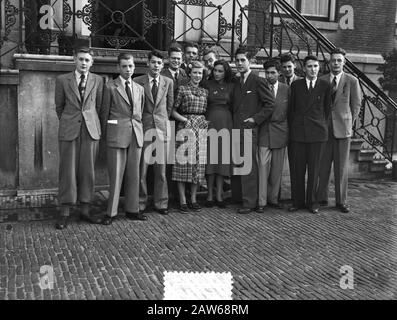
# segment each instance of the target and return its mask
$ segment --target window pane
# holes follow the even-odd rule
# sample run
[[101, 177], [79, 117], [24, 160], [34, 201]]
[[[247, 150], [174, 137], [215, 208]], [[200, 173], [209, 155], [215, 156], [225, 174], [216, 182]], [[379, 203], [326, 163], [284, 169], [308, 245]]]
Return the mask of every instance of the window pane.
[[328, 17], [329, 15], [329, 0], [302, 0], [301, 7], [301, 13], [305, 15], [314, 16]]

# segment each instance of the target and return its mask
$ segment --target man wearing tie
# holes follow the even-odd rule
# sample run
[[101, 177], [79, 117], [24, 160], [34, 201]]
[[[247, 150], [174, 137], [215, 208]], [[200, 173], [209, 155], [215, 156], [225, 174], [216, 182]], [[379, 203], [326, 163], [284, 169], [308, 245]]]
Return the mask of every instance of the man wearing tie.
[[60, 230], [67, 228], [67, 220], [70, 214], [70, 207], [80, 202], [81, 208], [81, 218], [92, 223], [99, 223], [100, 220], [90, 215], [90, 204], [94, 193], [95, 179], [94, 167], [98, 152], [99, 140], [101, 136], [101, 129], [98, 114], [102, 101], [103, 81], [101, 77], [89, 72], [93, 62], [92, 53], [89, 48], [79, 48], [74, 52], [75, 71], [56, 78], [55, 97], [56, 112], [59, 120], [59, 150], [60, 154], [59, 161], [59, 191], [58, 195], [61, 208], [55, 227]]
[[287, 116], [289, 92], [289, 87], [285, 84], [278, 82], [281, 68], [280, 64], [276, 60], [271, 60], [264, 63], [265, 76], [270, 86], [270, 88], [275, 99], [275, 103], [271, 117], [263, 122], [259, 131], [259, 189], [258, 208], [257, 212], [264, 213], [265, 206], [281, 208], [278, 199], [280, 189], [285, 153], [288, 141], [288, 127]]
[[[237, 70], [240, 74], [239, 81], [236, 83], [233, 95], [233, 104], [232, 108], [233, 114], [233, 129], [237, 129], [241, 132], [240, 137], [244, 137], [244, 129], [247, 129], [252, 135], [252, 146], [249, 155], [244, 155], [250, 157], [252, 165], [248, 174], [233, 177], [232, 184], [233, 199], [240, 199], [242, 196], [243, 207], [237, 210], [239, 214], [247, 214], [257, 209], [258, 191], [258, 165], [257, 161], [258, 145], [258, 133], [259, 127], [263, 122], [271, 117], [274, 104], [274, 98], [265, 80], [252, 73], [249, 60], [251, 56], [249, 52], [244, 48], [240, 48], [236, 50], [235, 57]], [[242, 138], [240, 142], [240, 151], [244, 149], [245, 140]]]
[[184, 69], [181, 68], [183, 54], [181, 48], [175, 46], [169, 48], [168, 52], [169, 58], [169, 64], [168, 68], [162, 70], [161, 75], [165, 76], [173, 80], [174, 95], [175, 97], [177, 89], [180, 85], [184, 85], [189, 82], [189, 78]]
[[301, 77], [300, 77], [295, 74], [296, 64], [294, 57], [289, 53], [288, 53], [281, 55], [280, 61], [282, 68], [283, 75], [281, 76], [279, 81], [288, 85], [289, 86], [295, 81], [303, 78]]
[[107, 154], [110, 188], [107, 212], [103, 220], [103, 225], [110, 225], [115, 217], [117, 216], [120, 193], [123, 179], [124, 177], [125, 197], [124, 207], [127, 219], [136, 220], [147, 220], [146, 216], [139, 212], [139, 167], [143, 143], [142, 111], [144, 104], [144, 88], [131, 80], [135, 69], [134, 60], [132, 54], [126, 53], [121, 53], [118, 57], [118, 69], [121, 75], [114, 80], [110, 80], [107, 84], [104, 91], [102, 111], [100, 116], [102, 126], [105, 132], [107, 147]]
[[331, 73], [323, 76], [322, 78], [330, 83], [332, 88], [331, 95], [332, 99], [331, 114], [329, 121], [329, 137], [321, 163], [320, 169], [319, 188], [319, 203], [324, 206], [328, 205], [329, 182], [332, 162], [334, 166], [335, 192], [336, 207], [344, 213], [350, 212], [347, 203], [348, 177], [348, 168], [350, 149], [350, 144], [353, 124], [359, 113], [361, 103], [359, 83], [356, 78], [343, 72], [343, 68], [346, 62], [345, 58], [346, 52], [340, 48], [336, 48], [331, 53], [330, 67]]
[[188, 75], [190, 74], [191, 66], [191, 62], [197, 60], [199, 56], [198, 55], [199, 49], [197, 44], [192, 42], [186, 42], [184, 46], [184, 62], [181, 66], [181, 68], [185, 70]]
[[[304, 66], [306, 77], [296, 81], [291, 84], [291, 89], [290, 104], [288, 114], [288, 118], [290, 134], [289, 154], [292, 198], [293, 203], [288, 211], [296, 211], [300, 209], [307, 208], [314, 214], [318, 213], [319, 209], [317, 193], [320, 162], [324, 147], [328, 138], [328, 119], [330, 111], [331, 95], [331, 89], [329, 83], [322, 79], [317, 78], [319, 70], [319, 63], [316, 56], [309, 55], [304, 60]], [[307, 183], [307, 188], [305, 188], [305, 181], [306, 167], [308, 172]]]
[[149, 161], [153, 160], [151, 146], [155, 146], [155, 153], [153, 166], [154, 170], [154, 190], [153, 194], [155, 210], [161, 214], [168, 215], [168, 191], [166, 175], [167, 143], [170, 138], [169, 121], [169, 117], [173, 108], [174, 98], [173, 81], [167, 77], [159, 75], [163, 68], [163, 57], [161, 53], [157, 51], [151, 51], [148, 56], [149, 70], [148, 74], [135, 78], [134, 81], [144, 87], [145, 95], [145, 103], [142, 118], [144, 133], [155, 140], [154, 144], [150, 141], [144, 141], [143, 154], [141, 158], [140, 171], [140, 210], [144, 211], [146, 207], [148, 198], [147, 181], [147, 174]]

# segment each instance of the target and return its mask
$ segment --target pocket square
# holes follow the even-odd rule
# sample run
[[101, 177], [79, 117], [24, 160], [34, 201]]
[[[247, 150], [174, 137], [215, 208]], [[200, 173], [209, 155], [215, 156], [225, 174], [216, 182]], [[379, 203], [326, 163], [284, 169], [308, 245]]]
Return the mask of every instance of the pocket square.
[[118, 124], [118, 120], [108, 120], [107, 123], [112, 124]]
[[246, 92], [247, 94], [252, 93], [252, 91], [248, 91]]

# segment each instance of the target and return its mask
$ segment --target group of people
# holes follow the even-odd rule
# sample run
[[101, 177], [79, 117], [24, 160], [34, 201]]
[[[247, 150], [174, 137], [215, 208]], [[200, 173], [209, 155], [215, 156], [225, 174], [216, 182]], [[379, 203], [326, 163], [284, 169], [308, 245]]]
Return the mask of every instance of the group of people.
[[[179, 211], [183, 213], [202, 210], [197, 198], [198, 188], [206, 181], [208, 193], [205, 206], [226, 208], [223, 196], [224, 178], [231, 178], [233, 199], [242, 203], [237, 213], [263, 212], [269, 207], [282, 208], [279, 202], [284, 159], [288, 155], [290, 169], [292, 204], [290, 212], [306, 208], [313, 213], [317, 213], [321, 205], [328, 205], [328, 189], [332, 162], [334, 166], [336, 205], [343, 212], [348, 212], [347, 195], [348, 162], [353, 123], [360, 109], [360, 93], [357, 79], [344, 72], [345, 54], [344, 49], [335, 49], [330, 55], [330, 73], [318, 78], [319, 62], [316, 56], [308, 55], [304, 60], [304, 79], [295, 75], [296, 62], [291, 54], [264, 62], [265, 77], [260, 77], [251, 70], [251, 53], [241, 46], [235, 53], [236, 74], [226, 60], [219, 60], [215, 51], [208, 50], [203, 53], [203, 62], [199, 62], [199, 49], [195, 43], [186, 43], [183, 51], [179, 46], [172, 46], [168, 52], [168, 68], [164, 67], [164, 55], [155, 49], [148, 54], [148, 74], [133, 78], [135, 67], [133, 54], [121, 53], [117, 60], [118, 77], [103, 84], [103, 78], [90, 72], [94, 57], [88, 48], [79, 48], [75, 53], [75, 71], [57, 78], [55, 94], [56, 111], [59, 119], [59, 201], [61, 208], [56, 224], [57, 230], [66, 228], [71, 206], [79, 204], [81, 208], [81, 218], [90, 222], [110, 225], [117, 216], [121, 189], [124, 185], [124, 210], [128, 219], [146, 220], [145, 210], [148, 204], [147, 174], [149, 165], [153, 165], [154, 181], [153, 201], [155, 210], [162, 215], [168, 215], [169, 194], [175, 191], [174, 184], [179, 196]], [[105, 216], [92, 215], [90, 204], [94, 193], [95, 180], [94, 171], [100, 138], [106, 142], [109, 180], [109, 197]], [[216, 144], [204, 133], [212, 131], [216, 133], [226, 132], [227, 140], [215, 135]], [[176, 123], [174, 133], [171, 126], [172, 121]]]

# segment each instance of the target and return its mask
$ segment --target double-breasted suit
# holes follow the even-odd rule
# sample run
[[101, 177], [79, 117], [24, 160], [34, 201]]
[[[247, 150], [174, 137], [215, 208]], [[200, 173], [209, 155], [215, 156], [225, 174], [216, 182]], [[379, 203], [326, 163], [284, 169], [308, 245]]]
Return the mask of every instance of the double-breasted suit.
[[109, 81], [105, 86], [101, 116], [101, 123], [105, 132], [107, 147], [107, 154], [110, 188], [110, 192], [108, 204], [107, 215], [113, 217], [117, 215], [121, 186], [124, 178], [125, 209], [126, 213], [139, 213], [139, 166], [144, 138], [142, 122], [142, 113], [144, 105], [144, 88], [130, 80], [130, 88], [132, 95], [132, 106], [130, 103], [125, 87], [125, 81], [120, 75], [117, 79]]
[[289, 133], [287, 117], [289, 97], [289, 87], [285, 84], [277, 82], [277, 90], [272, 116], [263, 122], [259, 130], [259, 151], [258, 155], [259, 165], [259, 195], [258, 202], [259, 206], [265, 206], [269, 203], [273, 204], [277, 204], [280, 187], [286, 148], [288, 143]]
[[[346, 205], [348, 184], [348, 168], [350, 149], [350, 144], [352, 133], [353, 124], [359, 113], [361, 104], [361, 92], [358, 81], [355, 77], [342, 72], [335, 94], [335, 97], [331, 105], [331, 112], [329, 122], [329, 136], [322, 159], [320, 168], [319, 191], [319, 201], [328, 202], [328, 191], [332, 161], [334, 165], [335, 195], [336, 205]], [[328, 74], [321, 77], [331, 85], [334, 75]]]
[[[270, 118], [273, 110], [274, 102], [274, 98], [265, 80], [250, 72], [243, 85], [241, 81], [236, 81], [235, 88], [233, 95], [233, 129], [240, 129], [240, 140], [237, 146], [236, 141], [233, 141], [232, 149], [234, 156], [234, 160], [237, 160], [244, 149], [244, 129], [249, 129], [252, 137], [252, 147], [249, 154], [245, 154], [244, 158], [250, 157], [250, 161], [244, 161], [246, 164], [251, 162], [252, 164], [248, 171], [240, 176], [234, 176], [232, 181], [233, 185], [232, 190], [234, 199], [242, 199], [244, 208], [254, 209], [257, 205], [258, 195], [258, 165], [257, 161], [258, 143], [258, 133], [259, 127], [266, 119]], [[244, 122], [245, 120], [253, 117], [255, 123]]]
[[74, 204], [78, 201], [81, 203], [90, 203], [94, 192], [95, 182], [95, 172], [94, 167], [98, 152], [99, 140], [101, 136], [101, 128], [98, 114], [102, 103], [103, 81], [102, 77], [89, 72], [86, 75], [86, 83], [83, 98], [81, 96], [78, 87], [78, 81], [80, 74], [76, 71], [60, 76], [56, 79], [55, 94], [55, 99], [56, 111], [59, 121], [59, 128], [58, 135], [60, 155], [59, 172], [59, 200], [60, 204]]
[[[291, 89], [290, 104], [288, 112], [288, 118], [290, 134], [289, 154], [291, 183], [291, 190], [294, 208], [303, 208], [306, 206], [310, 209], [318, 205], [317, 193], [319, 169], [323, 148], [328, 138], [328, 119], [330, 111], [331, 92], [329, 83], [322, 79], [317, 78], [313, 89], [309, 90], [306, 78], [295, 81], [291, 84]], [[305, 182], [306, 166], [308, 174], [306, 196], [305, 195]]]
[[[168, 189], [166, 175], [167, 145], [170, 138], [170, 127], [169, 118], [173, 109], [174, 96], [173, 81], [169, 78], [161, 75], [156, 79], [158, 82], [158, 89], [156, 99], [152, 96], [152, 84], [148, 81], [151, 79], [147, 74], [134, 79], [134, 81], [143, 86], [145, 94], [145, 102], [142, 117], [143, 128], [146, 135], [151, 129], [150, 136], [156, 139], [156, 148], [155, 163], [153, 163], [154, 175], [154, 190], [153, 195], [155, 208], [160, 209], [167, 209], [168, 205]], [[145, 159], [152, 154], [152, 151], [146, 152], [147, 148], [152, 144], [152, 140], [148, 141], [144, 141], [143, 154], [140, 165], [140, 210], [143, 211], [146, 206], [148, 197], [147, 184], [147, 172], [150, 158]]]

